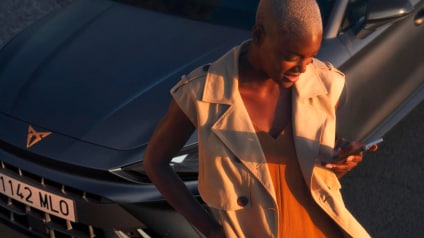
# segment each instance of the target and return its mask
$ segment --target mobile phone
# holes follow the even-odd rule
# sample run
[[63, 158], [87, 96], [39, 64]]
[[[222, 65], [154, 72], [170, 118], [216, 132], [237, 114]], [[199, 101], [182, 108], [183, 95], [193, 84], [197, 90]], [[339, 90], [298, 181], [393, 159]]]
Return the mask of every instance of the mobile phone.
[[355, 150], [348, 152], [338, 156], [337, 155], [333, 157], [333, 162], [335, 162], [343, 160], [347, 158], [348, 156], [357, 154], [360, 152], [364, 152], [366, 151], [373, 146], [378, 144], [382, 142], [383, 142], [383, 138], [379, 138], [379, 139], [371, 141], [371, 142], [365, 144], [359, 148]]

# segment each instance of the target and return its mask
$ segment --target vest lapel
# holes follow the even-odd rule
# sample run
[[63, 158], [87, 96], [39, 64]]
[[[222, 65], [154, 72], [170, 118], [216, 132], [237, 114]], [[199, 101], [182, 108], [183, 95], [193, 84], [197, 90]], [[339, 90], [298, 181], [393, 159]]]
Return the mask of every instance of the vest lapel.
[[212, 128], [212, 130], [220, 139], [232, 152], [248, 169], [260, 182], [273, 197], [274, 193], [274, 190], [266, 162], [265, 157], [258, 138], [246, 110], [242, 104], [234, 104], [228, 108], [228, 109], [216, 122]]
[[307, 67], [307, 71], [301, 75], [298, 81], [295, 85], [293, 96], [293, 132], [296, 151], [298, 157], [299, 163], [307, 183], [309, 184], [315, 160], [318, 156], [320, 147], [320, 140], [326, 113], [321, 110], [317, 96], [319, 95], [326, 94], [327, 92], [320, 78], [316, 74], [313, 63]]
[[269, 172], [266, 163], [265, 157], [261, 147], [259, 139], [257, 138], [255, 130], [245, 107], [238, 89], [238, 62], [239, 48], [235, 48], [229, 55], [224, 56], [209, 68], [202, 97], [202, 101], [210, 103], [214, 103], [219, 105], [220, 117], [217, 118], [211, 129], [216, 135], [248, 169], [260, 182], [273, 197], [274, 190]]

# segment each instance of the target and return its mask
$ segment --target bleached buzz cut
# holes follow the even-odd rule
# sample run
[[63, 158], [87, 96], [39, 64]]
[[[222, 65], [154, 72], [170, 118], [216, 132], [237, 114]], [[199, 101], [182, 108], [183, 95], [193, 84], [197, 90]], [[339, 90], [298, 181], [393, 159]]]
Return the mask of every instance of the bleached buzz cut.
[[295, 36], [301, 36], [305, 34], [313, 34], [317, 33], [321, 34], [323, 29], [321, 16], [319, 7], [316, 0], [260, 0], [257, 10], [256, 17], [256, 24], [262, 24], [266, 28], [278, 27], [278, 30], [283, 34], [289, 34]]

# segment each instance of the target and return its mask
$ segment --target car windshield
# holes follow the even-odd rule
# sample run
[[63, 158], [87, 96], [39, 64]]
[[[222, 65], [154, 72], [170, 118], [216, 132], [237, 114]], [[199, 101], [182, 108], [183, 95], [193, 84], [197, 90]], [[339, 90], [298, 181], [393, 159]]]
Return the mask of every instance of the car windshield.
[[[250, 30], [254, 23], [256, 7], [257, 7], [259, 0], [117, 0], [117, 1], [126, 3], [143, 8], [157, 11], [168, 14], [176, 15], [206, 22]], [[318, 0], [318, 4], [320, 5], [323, 21], [325, 23], [334, 0]]]

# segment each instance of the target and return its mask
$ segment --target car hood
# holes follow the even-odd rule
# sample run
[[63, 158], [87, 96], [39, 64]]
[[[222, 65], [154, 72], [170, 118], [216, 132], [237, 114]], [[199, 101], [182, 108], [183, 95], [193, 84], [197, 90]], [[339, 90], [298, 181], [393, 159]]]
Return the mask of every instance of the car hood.
[[45, 130], [78, 140], [118, 150], [130, 150], [146, 144], [157, 123], [166, 111], [170, 98], [169, 89], [178, 81], [182, 74], [188, 73], [196, 67], [214, 60], [227, 50], [250, 36], [247, 31], [204, 23], [166, 15], [108, 1], [79, 1], [62, 11], [43, 19], [20, 34], [7, 44], [0, 52], [0, 113], [32, 126], [38, 130]]

